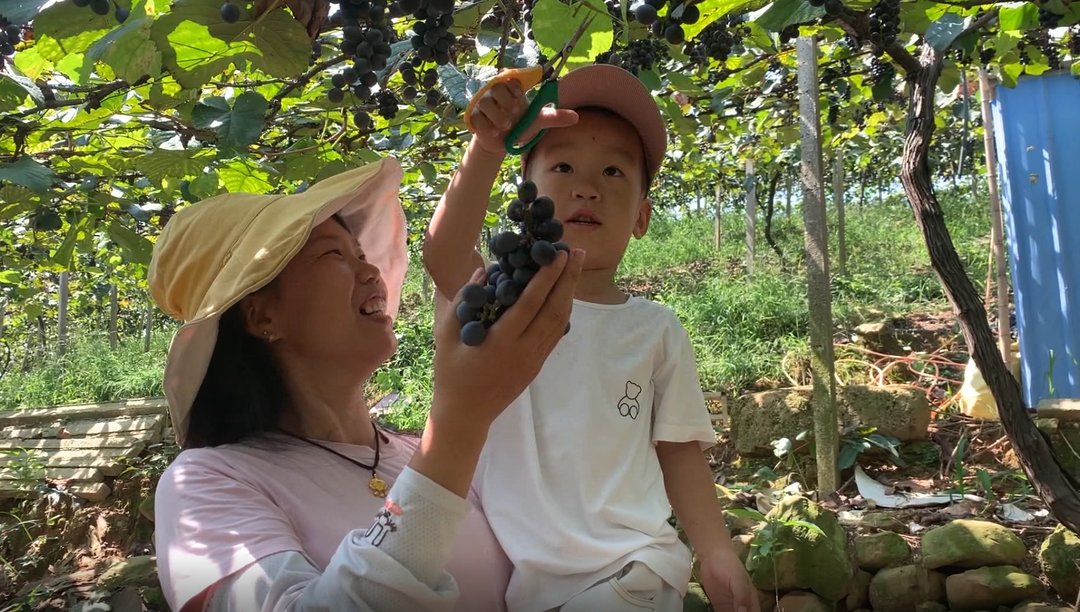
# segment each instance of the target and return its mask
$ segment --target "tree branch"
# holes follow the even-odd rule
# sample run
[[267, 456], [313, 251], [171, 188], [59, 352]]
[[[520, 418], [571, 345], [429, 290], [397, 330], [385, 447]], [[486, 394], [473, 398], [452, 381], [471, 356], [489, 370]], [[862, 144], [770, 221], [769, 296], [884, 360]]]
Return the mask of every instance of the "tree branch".
[[[849, 34], [861, 42], [869, 42], [869, 22], [865, 13], [857, 12], [851, 16], [840, 15], [837, 19], [837, 23]], [[885, 52], [909, 75], [916, 73], [922, 68], [919, 62], [902, 44], [895, 42], [884, 48]]]
[[505, 52], [508, 42], [510, 27], [510, 21], [509, 16], [504, 16], [502, 35], [500, 41], [500, 47], [496, 62], [496, 69], [501, 71], [504, 65]]
[[266, 121], [272, 120], [280, 110], [282, 101], [287, 96], [293, 91], [299, 87], [306, 84], [310, 81], [318, 74], [327, 68], [344, 62], [348, 59], [344, 54], [339, 56], [320, 62], [285, 86], [270, 100], [268, 113], [266, 116]]

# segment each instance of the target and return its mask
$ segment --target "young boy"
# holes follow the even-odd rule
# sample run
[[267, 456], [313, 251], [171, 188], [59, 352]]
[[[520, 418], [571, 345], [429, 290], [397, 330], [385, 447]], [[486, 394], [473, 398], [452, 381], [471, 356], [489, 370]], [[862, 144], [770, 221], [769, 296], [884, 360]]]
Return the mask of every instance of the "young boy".
[[[757, 596], [739, 558], [733, 553], [703, 451], [716, 441], [699, 385], [694, 356], [685, 331], [668, 308], [621, 292], [613, 279], [631, 235], [642, 238], [650, 219], [649, 185], [663, 162], [668, 137], [653, 98], [636, 77], [615, 66], [597, 65], [574, 70], [560, 78], [560, 110], [545, 109], [533, 127], [548, 132], [522, 160], [524, 176], [555, 202], [555, 217], [564, 223], [564, 243], [586, 251], [586, 261], [577, 288], [570, 328], [535, 380], [492, 427], [476, 477], [483, 510], [514, 567], [506, 598], [509, 612], [681, 611], [691, 569], [691, 556], [667, 520], [673, 508], [700, 559], [702, 583], [717, 611], [757, 612]], [[484, 260], [474, 249], [485, 215], [491, 189], [505, 155], [504, 138], [529, 104], [517, 84], [494, 86], [476, 106], [472, 119], [476, 133], [430, 224], [424, 250], [424, 262], [440, 292], [443, 309]], [[499, 384], [495, 372], [480, 384]]]

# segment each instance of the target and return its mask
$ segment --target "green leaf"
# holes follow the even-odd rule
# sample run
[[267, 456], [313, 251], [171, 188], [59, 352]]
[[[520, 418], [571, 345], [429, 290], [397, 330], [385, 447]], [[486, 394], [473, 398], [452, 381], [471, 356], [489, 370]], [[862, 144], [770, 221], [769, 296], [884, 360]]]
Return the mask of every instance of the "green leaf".
[[1003, 6], [999, 12], [998, 23], [1001, 31], [1018, 31], [1039, 28], [1038, 7], [1033, 3], [1018, 4]]
[[144, 76], [158, 77], [161, 70], [162, 55], [157, 46], [150, 37], [154, 19], [145, 13], [145, 2], [141, 2], [132, 10], [132, 14], [122, 26], [113, 30], [94, 44], [86, 54], [95, 60], [103, 60], [114, 72], [116, 77], [132, 83]]
[[240, 69], [245, 69], [245, 62], [250, 62], [252, 67], [275, 77], [291, 78], [303, 72], [307, 67], [311, 52], [311, 44], [305, 29], [283, 8], [272, 10], [255, 21], [250, 10], [243, 4], [237, 4], [242, 16], [236, 23], [225, 23], [220, 14], [221, 0], [179, 0], [172, 5], [171, 11], [156, 20], [151, 31], [151, 37], [161, 51], [163, 65], [186, 88], [194, 88], [204, 84], [231, 64]]
[[729, 514], [736, 517], [759, 521], [763, 522], [767, 520], [767, 516], [756, 510], [745, 508], [727, 508], [722, 511], [726, 514]]
[[0, 164], [0, 181], [6, 181], [29, 188], [39, 194], [45, 194], [52, 185], [54, 180], [54, 174], [51, 169], [37, 162], [29, 156], [22, 156], [15, 163]]
[[758, 9], [768, 4], [768, 0], [705, 0], [697, 4], [700, 14], [700, 19], [696, 23], [683, 26], [686, 39], [690, 40], [697, 36], [703, 29], [713, 22], [729, 14], [739, 14]]
[[1075, 62], [1071, 65], [1070, 70], [1071, 74], [1075, 76], [1080, 76], [1080, 62]]
[[84, 225], [86, 217], [84, 214], [79, 214], [74, 223], [69, 224], [69, 228], [64, 241], [53, 257], [54, 262], [64, 268], [69, 270], [73, 270], [72, 263], [74, 250], [79, 238], [82, 226]]
[[777, 0], [759, 17], [755, 21], [760, 27], [773, 32], [779, 32], [792, 25], [808, 23], [827, 14], [824, 7], [815, 7], [803, 0]]
[[49, 0], [0, 0], [0, 15], [3, 15], [8, 22], [18, 25], [25, 25], [35, 18], [43, 6], [49, 2]]
[[158, 149], [149, 154], [133, 159], [133, 166], [143, 172], [147, 178], [156, 184], [160, 184], [163, 179], [168, 176], [179, 178], [200, 175], [204, 172], [207, 165], [214, 159], [215, 155], [212, 150], [172, 150]]
[[492, 66], [464, 65], [464, 71], [453, 64], [448, 64], [436, 67], [440, 78], [440, 88], [450, 101], [459, 108], [463, 109], [467, 107], [472, 98], [488, 81], [496, 76], [498, 71]]
[[874, 101], [883, 101], [892, 97], [894, 92], [894, 84], [892, 79], [883, 79], [874, 85], [871, 90]]
[[1018, 82], [1018, 78], [1023, 71], [1024, 67], [1017, 62], [1012, 62], [1007, 64], [1003, 64], [1000, 68], [999, 77], [1002, 83], [1007, 87], [1012, 88], [1016, 87]]
[[273, 190], [273, 186], [269, 181], [269, 172], [256, 163], [238, 159], [231, 161], [219, 168], [219, 175], [224, 186], [231, 193], [251, 193], [258, 194], [267, 193]]
[[22, 279], [22, 273], [17, 270], [5, 270], [0, 272], [0, 284], [19, 285]]
[[988, 471], [982, 468], [978, 468], [976, 471], [976, 476], [979, 486], [988, 497], [993, 496], [992, 480]]
[[189, 183], [189, 190], [192, 195], [201, 200], [218, 195], [220, 178], [216, 172], [210, 172], [201, 175]]
[[844, 444], [839, 454], [837, 462], [839, 470], [845, 470], [853, 466], [860, 452], [860, 448], [854, 445], [848, 444]]
[[19, 71], [29, 78], [35, 80], [41, 77], [53, 69], [53, 63], [40, 55], [38, 47], [35, 46], [17, 53], [14, 58], [14, 64]]
[[23, 309], [23, 313], [26, 319], [35, 319], [39, 317], [43, 312], [43, 307], [39, 304], [34, 303], [26, 305]]
[[784, 522], [785, 525], [802, 527], [822, 536], [826, 536], [825, 532], [820, 527], [813, 523], [801, 520], [790, 520]]
[[959, 14], [952, 12], [947, 12], [929, 26], [926, 31], [925, 36], [926, 41], [938, 52], [945, 52], [964, 28], [963, 18]]
[[[14, 75], [4, 74], [0, 74], [0, 112], [8, 112], [19, 108], [25, 105], [32, 105], [31, 95], [28, 87], [14, 77]], [[33, 83], [26, 79], [27, 85], [37, 91], [37, 94], [40, 98], [41, 93]]]
[[232, 110], [224, 98], [216, 96], [201, 100], [192, 111], [192, 121], [195, 126], [202, 129], [213, 129], [218, 135], [220, 144], [228, 147], [239, 148], [255, 143], [261, 134], [268, 103], [262, 95], [254, 91], [244, 91], [234, 102]]
[[419, 164], [419, 168], [425, 180], [429, 183], [434, 183], [437, 179], [437, 172], [434, 166], [430, 162], [424, 161]]
[[108, 225], [107, 232], [112, 240], [123, 249], [130, 261], [140, 264], [149, 265], [151, 258], [153, 246], [147, 239], [134, 232], [115, 219]]
[[561, 3], [557, 0], [537, 0], [532, 9], [532, 26], [537, 44], [547, 57], [555, 57], [571, 37], [582, 22], [590, 15], [595, 15], [595, 19], [585, 31], [567, 58], [566, 66], [568, 70], [591, 63], [597, 55], [611, 48], [614, 38], [613, 23], [609, 15], [605, 13], [599, 15], [580, 5], [576, 7]]
[[952, 93], [961, 82], [961, 73], [954, 63], [948, 62], [942, 68], [939, 79], [938, 86], [942, 92], [948, 94]]
[[54, 62], [58, 62], [71, 54], [82, 53], [118, 24], [111, 11], [105, 15], [98, 15], [87, 8], [79, 8], [67, 0], [53, 5], [41, 12], [34, 20], [34, 29], [37, 40], [35, 47], [42, 58]]
[[638, 77], [641, 82], [651, 91], [660, 91], [663, 87], [661, 80], [658, 74], [652, 70], [639, 70]]
[[477, 0], [479, 1], [468, 3], [463, 3], [454, 10], [454, 25], [449, 29], [456, 34], [460, 34], [467, 31], [475, 31], [480, 24], [483, 17], [495, 3], [495, 0]]
[[675, 71], [671, 71], [666, 74], [667, 80], [672, 87], [686, 94], [697, 96], [705, 93], [689, 76], [681, 72]]

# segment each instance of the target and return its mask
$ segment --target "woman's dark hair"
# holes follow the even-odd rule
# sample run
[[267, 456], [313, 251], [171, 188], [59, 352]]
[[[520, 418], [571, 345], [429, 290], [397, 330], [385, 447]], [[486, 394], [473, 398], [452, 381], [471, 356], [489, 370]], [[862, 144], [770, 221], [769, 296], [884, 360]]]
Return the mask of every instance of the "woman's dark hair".
[[[288, 393], [266, 342], [248, 332], [239, 302], [224, 312], [220, 319], [215, 347], [205, 376], [188, 415], [184, 440], [184, 448], [211, 447], [235, 443], [277, 430], [288, 399]], [[349, 229], [342, 218], [335, 214], [332, 218], [347, 230]]]

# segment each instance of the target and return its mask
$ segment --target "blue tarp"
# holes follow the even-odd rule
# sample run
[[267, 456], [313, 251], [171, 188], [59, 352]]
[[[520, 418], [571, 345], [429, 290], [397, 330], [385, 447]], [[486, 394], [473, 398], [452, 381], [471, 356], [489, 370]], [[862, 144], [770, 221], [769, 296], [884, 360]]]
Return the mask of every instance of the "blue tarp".
[[1002, 204], [1011, 271], [1022, 365], [1022, 385], [1026, 402], [1032, 407], [1047, 397], [1080, 397], [1080, 114], [1076, 111], [1080, 98], [1080, 83], [1065, 70], [1021, 79], [1015, 89], [997, 85], [992, 110], [1002, 192]]

